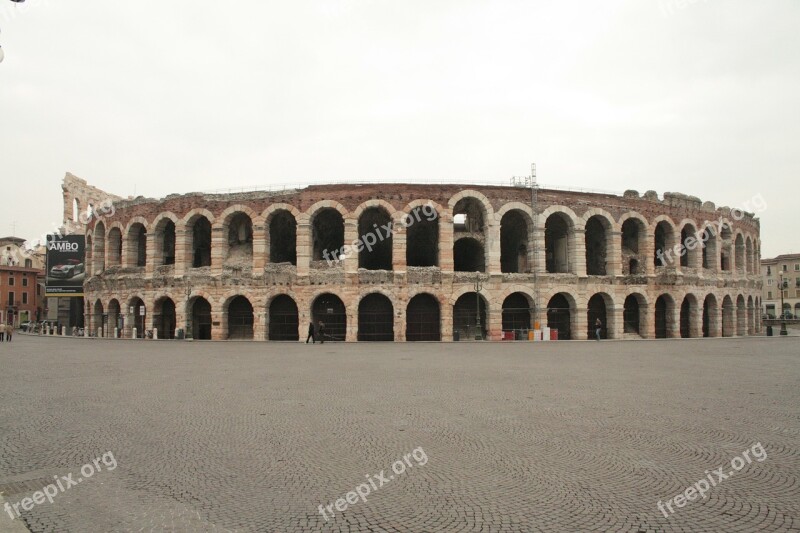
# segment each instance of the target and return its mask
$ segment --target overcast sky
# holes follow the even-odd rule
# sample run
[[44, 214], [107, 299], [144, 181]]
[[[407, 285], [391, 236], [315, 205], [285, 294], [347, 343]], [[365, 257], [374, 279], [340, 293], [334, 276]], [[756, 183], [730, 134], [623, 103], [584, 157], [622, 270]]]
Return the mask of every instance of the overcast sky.
[[511, 176], [527, 174], [534, 160], [543, 184], [620, 191], [628, 189], [684, 192], [721, 205], [742, 205], [760, 194], [768, 206], [760, 213], [764, 256], [800, 251], [797, 227], [800, 213], [800, 4], [797, 0], [453, 1], [370, 0], [348, 1], [181, 0], [124, 2], [104, 0], [28, 0], [24, 5], [0, 0], [0, 41], [6, 57], [0, 68], [0, 174], [3, 183], [0, 234], [34, 238], [61, 222], [61, 181], [67, 170], [119, 195], [162, 196], [171, 193], [254, 185], [352, 179], [507, 181]]

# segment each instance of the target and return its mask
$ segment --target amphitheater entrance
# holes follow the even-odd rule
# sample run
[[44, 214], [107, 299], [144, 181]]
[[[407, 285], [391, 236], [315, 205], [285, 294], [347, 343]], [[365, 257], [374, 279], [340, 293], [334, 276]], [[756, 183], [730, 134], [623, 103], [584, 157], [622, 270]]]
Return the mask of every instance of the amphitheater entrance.
[[453, 255], [454, 259], [454, 270], [457, 272], [485, 272], [485, 258], [483, 244], [475, 238], [466, 237], [458, 240], [454, 245]]
[[136, 297], [130, 301], [129, 308], [132, 308], [133, 316], [132, 327], [136, 328], [136, 338], [144, 338], [145, 334], [145, 315], [140, 311], [145, 308], [144, 302], [140, 298]]
[[159, 300], [155, 303], [152, 324], [154, 329], [157, 329], [158, 338], [163, 339], [174, 339], [176, 326], [176, 309], [174, 301], [167, 297]]
[[429, 294], [418, 294], [411, 299], [407, 307], [406, 316], [406, 341], [441, 341], [440, 320], [440, 308], [438, 300], [433, 296]]
[[623, 332], [626, 334], [632, 334], [642, 336], [641, 323], [641, 310], [643, 306], [643, 297], [636, 294], [631, 294], [625, 299], [623, 313]]
[[191, 324], [192, 338], [196, 340], [211, 340], [212, 316], [210, 303], [204, 298], [198, 297], [191, 303]]
[[252, 304], [245, 296], [236, 296], [229, 302], [227, 315], [228, 331], [228, 338], [238, 340], [248, 340], [254, 338], [254, 316]]
[[211, 266], [211, 234], [212, 230], [210, 222], [205, 216], [197, 215], [187, 225], [187, 231], [191, 231], [192, 239], [192, 268], [198, 268], [207, 267]]
[[382, 294], [378, 293], [373, 293], [363, 297], [359, 303], [358, 326], [358, 341], [394, 341], [394, 319], [393, 306], [389, 298]]
[[529, 228], [532, 224], [529, 217], [522, 211], [514, 209], [506, 213], [501, 220], [501, 272], [506, 273], [525, 273], [529, 271]]
[[669, 338], [673, 323], [673, 302], [665, 295], [660, 295], [656, 301], [655, 308], [655, 337], [663, 339], [665, 338]]
[[601, 323], [601, 338], [608, 338], [608, 333], [611, 329], [607, 321], [607, 314], [606, 297], [602, 294], [596, 294], [588, 301], [587, 312], [587, 339], [595, 339], [596, 321], [599, 319]]
[[735, 309], [731, 297], [726, 295], [723, 300], [722, 307], [722, 337], [732, 337], [735, 333]]
[[299, 317], [297, 305], [293, 299], [287, 295], [278, 295], [272, 301], [269, 308], [269, 326], [268, 339], [272, 341], [299, 341]]
[[545, 255], [546, 269], [548, 273], [566, 273], [570, 271], [569, 257], [570, 251], [570, 244], [569, 240], [571, 225], [565, 215], [561, 213], [554, 213], [548, 217], [545, 223]]
[[296, 247], [297, 225], [296, 220], [292, 213], [286, 210], [279, 210], [271, 215], [269, 222], [269, 239], [270, 263], [289, 263], [293, 265], [297, 265], [296, 252]]
[[525, 294], [517, 292], [511, 294], [504, 300], [502, 308], [502, 329], [504, 333], [509, 332], [514, 333], [514, 340], [527, 340], [528, 331], [531, 330], [531, 313], [533, 309], [533, 305]]
[[370, 270], [392, 270], [392, 223], [390, 215], [381, 207], [369, 207], [362, 213], [358, 220], [359, 236], [364, 245], [363, 249], [358, 253], [359, 263], [359, 268]]
[[329, 340], [342, 341], [346, 340], [346, 334], [347, 318], [345, 305], [339, 297], [333, 294], [327, 293], [317, 296], [312, 305], [312, 319], [317, 327], [323, 322], [326, 331], [324, 340]]
[[681, 338], [695, 338], [699, 336], [695, 325], [697, 323], [698, 303], [693, 295], [687, 295], [684, 299], [681, 305], [680, 316], [680, 334]]
[[[485, 339], [487, 335], [486, 304], [485, 299], [474, 292], [468, 292], [459, 297], [454, 306], [453, 311], [453, 340], [469, 340], [473, 339], [478, 340]], [[478, 316], [480, 316], [480, 325], [478, 325]]]
[[566, 295], [559, 293], [552, 297], [548, 303], [547, 312], [548, 328], [557, 330], [559, 340], [571, 340], [572, 305]]

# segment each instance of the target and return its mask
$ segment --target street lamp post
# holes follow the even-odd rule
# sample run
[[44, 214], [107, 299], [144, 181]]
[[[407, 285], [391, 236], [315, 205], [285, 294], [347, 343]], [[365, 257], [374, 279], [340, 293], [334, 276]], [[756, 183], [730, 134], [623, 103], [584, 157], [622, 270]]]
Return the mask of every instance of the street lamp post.
[[480, 292], [483, 286], [483, 280], [482, 280], [479, 272], [476, 272], [475, 290], [476, 294], [476, 320], [477, 330], [475, 336], [475, 340], [483, 340], [481, 325], [480, 306]]
[[786, 317], [786, 312], [784, 308], [784, 290], [788, 285], [788, 281], [784, 281], [783, 274], [784, 273], [780, 273], [780, 282], [779, 286], [781, 298], [780, 317], [781, 315], [781, 326], [780, 335], [784, 336], [788, 334], [785, 321]]
[[[0, 47], [0, 62], [1, 64], [4, 58], [4, 53], [2, 49], [2, 47]], [[21, 3], [25, 1], [26, 0], [9, 0], [16, 3]]]

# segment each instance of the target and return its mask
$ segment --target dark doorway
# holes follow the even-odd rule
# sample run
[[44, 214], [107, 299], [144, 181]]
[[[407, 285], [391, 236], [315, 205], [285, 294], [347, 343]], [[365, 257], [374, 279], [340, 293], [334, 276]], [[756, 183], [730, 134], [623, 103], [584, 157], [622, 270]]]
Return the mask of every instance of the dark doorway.
[[278, 295], [272, 300], [269, 310], [269, 332], [268, 339], [275, 341], [299, 341], [299, 318], [297, 305], [293, 299], [287, 295]]
[[[487, 332], [486, 309], [486, 304], [484, 299], [474, 292], [469, 292], [462, 295], [455, 303], [453, 313], [453, 326], [454, 340], [462, 340], [485, 339]], [[480, 327], [478, 327], [478, 312], [480, 312]]]
[[254, 338], [254, 316], [252, 304], [245, 296], [237, 296], [228, 304], [228, 339], [247, 340]]
[[441, 341], [440, 322], [440, 308], [438, 300], [430, 294], [420, 294], [413, 297], [410, 301], [407, 307], [406, 320], [406, 341]]
[[392, 302], [385, 296], [378, 293], [366, 295], [359, 303], [358, 334], [358, 341], [394, 341], [394, 316]]
[[346, 309], [341, 299], [337, 296], [329, 293], [325, 293], [317, 297], [312, 305], [312, 317], [316, 326], [319, 327], [320, 322], [324, 323], [326, 332], [324, 340], [328, 340], [345, 341], [347, 320]]
[[551, 330], [555, 328], [558, 332], [558, 340], [571, 340], [571, 316], [572, 310], [568, 299], [562, 294], [557, 294], [551, 298], [548, 304], [547, 312], [548, 326]]
[[196, 340], [211, 340], [212, 318], [210, 303], [204, 298], [198, 297], [191, 306], [192, 328], [192, 337]]

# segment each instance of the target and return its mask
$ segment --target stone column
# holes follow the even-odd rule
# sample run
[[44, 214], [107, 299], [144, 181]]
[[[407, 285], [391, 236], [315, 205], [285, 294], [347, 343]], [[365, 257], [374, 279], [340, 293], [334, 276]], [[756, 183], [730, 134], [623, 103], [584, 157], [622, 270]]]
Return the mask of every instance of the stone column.
[[267, 323], [267, 313], [265, 309], [254, 308], [253, 340], [267, 340], [268, 336]]
[[487, 333], [487, 340], [498, 341], [502, 339], [502, 307], [492, 308], [487, 304]]
[[187, 232], [183, 226], [180, 229], [176, 228], [175, 261], [174, 275], [177, 277], [182, 277], [192, 266], [190, 254], [188, 251], [190, 245], [187, 241]]
[[152, 277], [156, 266], [156, 261], [163, 261], [163, 254], [159, 253], [157, 258], [155, 252], [156, 247], [155, 234], [152, 230], [146, 233], [146, 250], [145, 273], [146, 277]]
[[569, 244], [572, 249], [570, 251], [570, 271], [580, 277], [586, 277], [586, 258], [585, 235], [585, 225], [576, 225], [574, 228], [572, 237]]
[[296, 252], [297, 256], [297, 274], [298, 278], [303, 277], [308, 277], [312, 252], [311, 247], [311, 227], [308, 219], [305, 216], [297, 220]]
[[624, 307], [618, 305], [611, 309], [607, 309], [607, 322], [606, 326], [607, 330], [607, 337], [610, 339], [619, 339], [623, 338], [624, 332], [624, 320], [623, 315]]
[[227, 312], [225, 312], [221, 309], [212, 306], [211, 317], [212, 322], [211, 329], [211, 340], [223, 340], [227, 338]]
[[454, 238], [452, 212], [448, 210], [440, 214], [439, 235], [439, 263], [442, 272], [452, 273], [454, 269], [454, 261], [453, 252]]
[[621, 254], [622, 242], [621, 231], [611, 231], [607, 240], [606, 261], [606, 273], [610, 276], [621, 276], [622, 274]]
[[440, 316], [441, 324], [440, 328], [441, 332], [441, 340], [449, 342], [453, 340], [453, 305], [449, 303], [446, 299], [444, 302], [440, 302]]
[[[211, 241], [212, 245], [211, 254], [211, 274], [214, 276], [220, 276], [223, 271], [223, 264], [227, 250], [227, 236], [224, 227], [217, 222], [215, 222], [211, 231]], [[213, 328], [212, 326], [212, 339], [213, 337]]]
[[405, 215], [403, 212], [397, 212], [393, 220], [392, 251], [392, 267], [396, 274], [404, 274], [407, 269], [407, 229], [404, 223]]
[[655, 276], [655, 266], [654, 262], [655, 250], [654, 234], [652, 233], [648, 233], [641, 251], [642, 258], [644, 262], [645, 271], [648, 276]]
[[544, 226], [539, 226], [534, 229], [533, 234], [533, 246], [538, 253], [538, 261], [536, 261], [535, 268], [537, 273], [542, 274], [546, 273], [546, 258], [545, 233]]
[[[351, 248], [351, 252], [348, 252], [344, 261], [344, 270], [346, 278], [346, 282], [349, 281], [349, 276], [353, 276], [357, 277], [359, 260], [358, 253], [355, 248]], [[358, 234], [358, 221], [348, 217], [344, 219], [344, 245], [351, 245], [361, 237]]]
[[253, 265], [252, 263], [253, 274], [260, 275], [263, 273], [265, 267], [267, 254], [266, 243], [265, 226], [263, 222], [254, 222], [253, 225]]
[[639, 311], [640, 315], [640, 323], [639, 327], [641, 336], [646, 339], [655, 339], [655, 334], [654, 313], [646, 306], [640, 306]]
[[584, 340], [588, 339], [588, 315], [587, 317], [588, 309], [585, 307], [576, 308], [572, 313], [571, 322], [571, 340]]
[[689, 329], [690, 338], [703, 338], [703, 320], [702, 303], [697, 303], [699, 304], [690, 306]]
[[486, 268], [486, 272], [490, 274], [501, 275], [501, 244], [500, 231], [501, 233], [500, 221], [493, 218], [487, 225], [485, 232], [485, 244], [487, 255]]
[[406, 332], [405, 328], [406, 320], [406, 308], [407, 302], [399, 300], [394, 303], [393, 315], [394, 317], [393, 325], [394, 329], [394, 340], [398, 342], [402, 342], [406, 340]]

